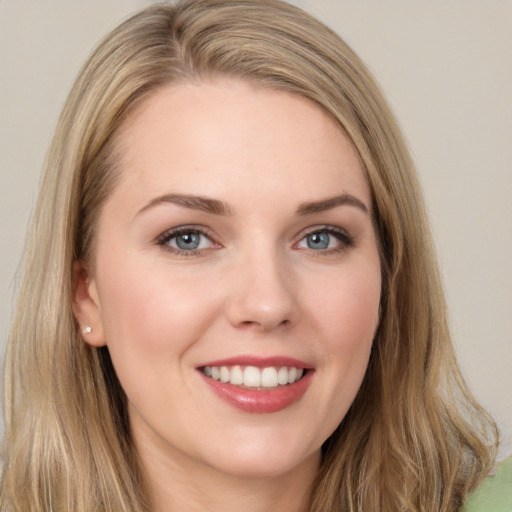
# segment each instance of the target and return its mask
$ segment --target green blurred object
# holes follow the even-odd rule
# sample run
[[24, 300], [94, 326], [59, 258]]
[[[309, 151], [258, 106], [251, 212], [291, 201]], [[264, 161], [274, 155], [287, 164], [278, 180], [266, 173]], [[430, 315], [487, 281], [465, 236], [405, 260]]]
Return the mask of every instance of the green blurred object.
[[512, 456], [501, 464], [498, 472], [493, 476], [485, 480], [468, 498], [461, 512], [512, 512]]

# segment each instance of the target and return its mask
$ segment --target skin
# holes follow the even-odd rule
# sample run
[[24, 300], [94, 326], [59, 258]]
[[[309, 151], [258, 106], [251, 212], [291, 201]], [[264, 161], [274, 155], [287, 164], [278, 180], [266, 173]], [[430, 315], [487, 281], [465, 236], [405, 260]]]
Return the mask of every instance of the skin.
[[[379, 258], [371, 214], [371, 196], [358, 155], [346, 136], [322, 110], [303, 98], [288, 93], [264, 89], [241, 81], [220, 78], [206, 82], [168, 86], [151, 95], [127, 120], [118, 135], [121, 175], [117, 186], [103, 207], [98, 226], [94, 260], [83, 266], [75, 297], [75, 313], [80, 324], [93, 327], [83, 338], [93, 346], [107, 345], [128, 401], [133, 436], [148, 476], [155, 511], [180, 510], [240, 511], [305, 510], [309, 489], [319, 467], [321, 445], [340, 423], [358, 391], [365, 372], [378, 319], [381, 284]], [[197, 367], [209, 361], [246, 354], [260, 356], [290, 356], [307, 362], [314, 370], [310, 385], [300, 400], [276, 413], [250, 413], [239, 410], [213, 394]], [[191, 224], [208, 230], [197, 250], [176, 253], [176, 238], [161, 242], [167, 230]], [[227, 209], [225, 216], [157, 199], [166, 194], [201, 196], [221, 201]], [[317, 211], [297, 212], [304, 203], [317, 202], [346, 193], [356, 200]], [[327, 234], [328, 248], [309, 247], [308, 232], [325, 230], [328, 225], [343, 235]]]

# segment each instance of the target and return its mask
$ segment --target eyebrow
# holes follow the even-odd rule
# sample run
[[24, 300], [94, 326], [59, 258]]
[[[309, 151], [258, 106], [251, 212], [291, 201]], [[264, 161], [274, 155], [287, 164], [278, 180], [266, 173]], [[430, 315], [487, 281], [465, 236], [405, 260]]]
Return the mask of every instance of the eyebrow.
[[360, 200], [351, 194], [343, 193], [343, 194], [322, 200], [318, 201], [301, 203], [297, 210], [297, 214], [303, 216], [327, 211], [337, 207], [346, 205], [358, 208], [368, 215], [369, 213], [369, 208]]
[[[155, 206], [168, 203], [178, 205], [190, 209], [202, 211], [209, 214], [224, 216], [230, 215], [232, 213], [229, 205], [219, 200], [201, 196], [177, 194], [166, 194], [153, 199], [135, 214], [138, 215]], [[296, 210], [297, 215], [304, 216], [327, 211], [337, 207], [346, 205], [357, 207], [365, 213], [369, 213], [368, 207], [362, 201], [350, 194], [345, 193], [340, 195], [318, 201], [308, 202], [302, 203]]]
[[199, 196], [192, 195], [172, 194], [165, 194], [167, 195], [160, 196], [152, 200], [136, 213], [138, 215], [155, 206], [168, 203], [178, 205], [190, 209], [202, 211], [206, 213], [223, 216], [231, 214], [231, 208], [225, 203], [215, 199]]

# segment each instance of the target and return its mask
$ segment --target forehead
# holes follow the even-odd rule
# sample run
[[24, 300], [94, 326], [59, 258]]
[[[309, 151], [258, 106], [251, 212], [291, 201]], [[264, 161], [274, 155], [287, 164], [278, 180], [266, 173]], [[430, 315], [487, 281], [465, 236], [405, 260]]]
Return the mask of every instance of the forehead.
[[184, 83], [164, 87], [142, 102], [126, 120], [118, 134], [118, 146], [120, 158], [121, 186], [157, 195], [169, 188], [173, 191], [221, 196], [234, 188], [241, 192], [259, 193], [271, 196], [286, 188], [287, 194], [299, 194], [301, 200], [315, 200], [318, 196], [349, 190], [368, 202], [370, 194], [361, 162], [354, 146], [332, 118], [314, 103], [298, 95], [282, 91], [268, 89], [240, 80], [220, 78], [206, 82]]

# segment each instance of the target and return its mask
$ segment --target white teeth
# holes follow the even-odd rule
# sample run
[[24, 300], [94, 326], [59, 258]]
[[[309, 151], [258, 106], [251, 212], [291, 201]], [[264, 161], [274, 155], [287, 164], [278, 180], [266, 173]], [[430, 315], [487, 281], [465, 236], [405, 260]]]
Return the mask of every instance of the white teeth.
[[220, 381], [226, 383], [230, 381], [230, 372], [228, 368], [224, 366], [220, 368]]
[[255, 367], [251, 366], [247, 366], [244, 371], [243, 377], [244, 379], [244, 385], [248, 387], [261, 387], [261, 374], [259, 369]]
[[261, 383], [262, 387], [276, 387], [278, 384], [277, 372], [276, 368], [272, 367], [268, 367], [263, 369], [261, 373]]
[[288, 384], [288, 369], [285, 367], [281, 367], [278, 372], [278, 382], [281, 386], [282, 385]]
[[240, 366], [235, 366], [231, 368], [230, 381], [230, 383], [234, 385], [242, 385], [244, 380], [243, 376], [243, 372]]
[[242, 385], [249, 388], [272, 388], [297, 382], [303, 376], [304, 372], [303, 368], [289, 367], [270, 367], [260, 368], [253, 366], [242, 367], [237, 365], [231, 367], [227, 366], [215, 367], [205, 366], [202, 370], [205, 375], [223, 383], [230, 383], [238, 386]]

